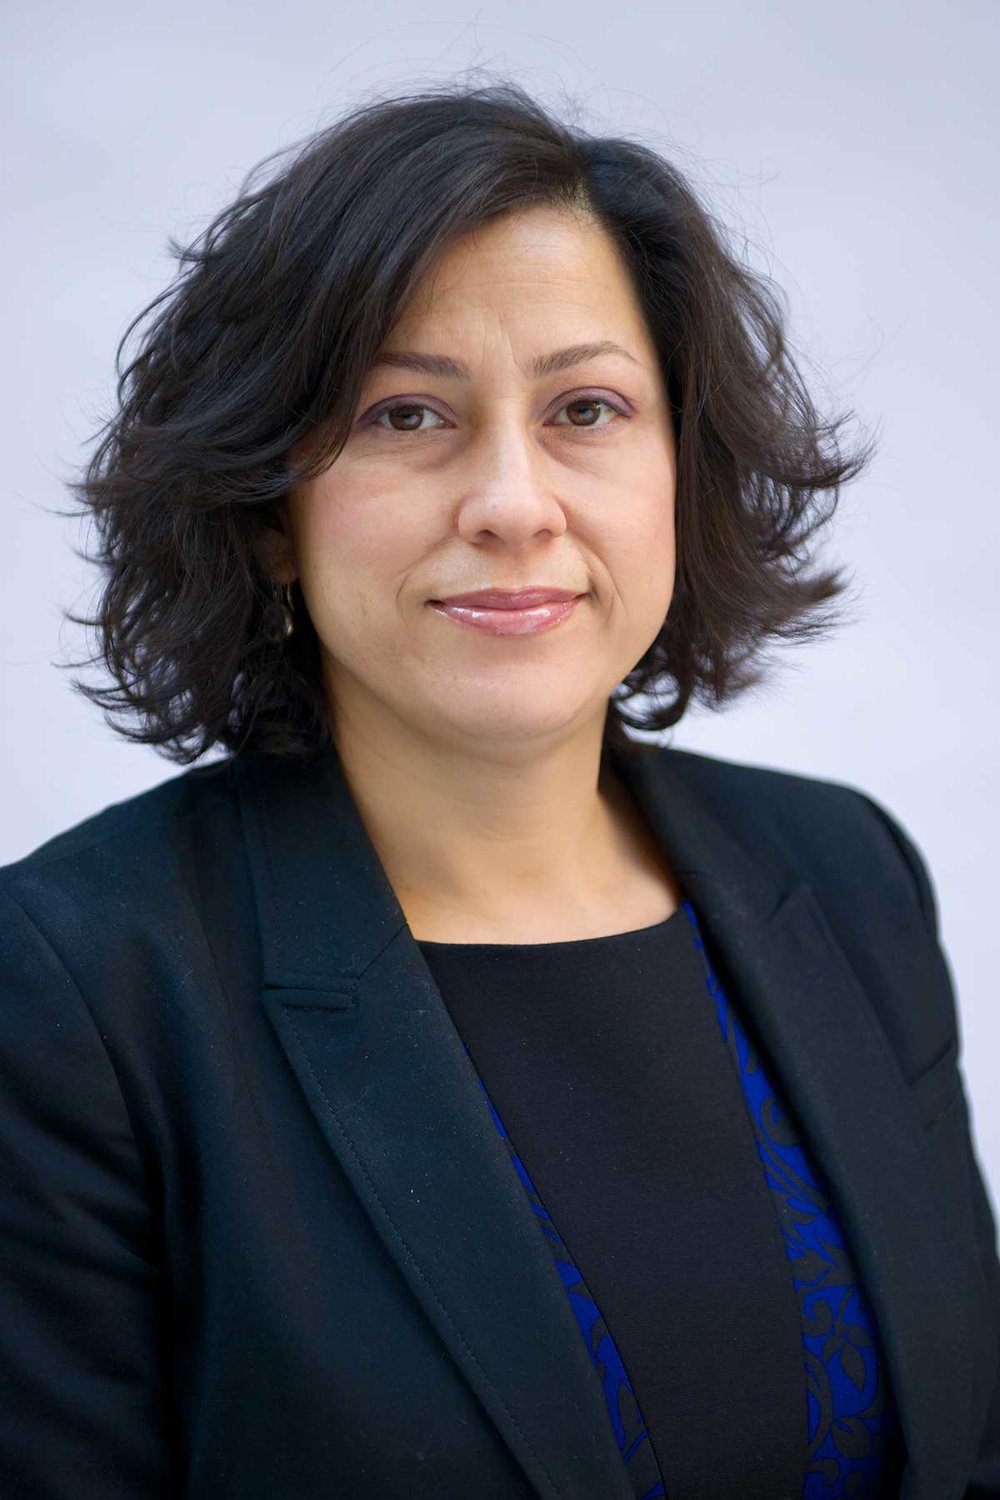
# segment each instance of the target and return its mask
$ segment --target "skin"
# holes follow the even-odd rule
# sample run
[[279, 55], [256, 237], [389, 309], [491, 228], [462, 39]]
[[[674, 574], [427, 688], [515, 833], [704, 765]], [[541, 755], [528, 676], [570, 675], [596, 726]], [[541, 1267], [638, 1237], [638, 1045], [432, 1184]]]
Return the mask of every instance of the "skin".
[[[384, 350], [445, 354], [468, 365], [468, 379], [376, 364], [369, 373], [350, 440], [332, 464], [289, 494], [269, 562], [276, 581], [298, 579], [320, 642], [337, 748], [360, 815], [416, 939], [542, 942], [608, 934], [660, 922], [678, 906], [680, 890], [624, 787], [599, 767], [608, 696], [659, 633], [672, 597], [675, 567], [675, 442], [662, 370], [632, 285], [611, 237], [585, 217], [545, 207], [514, 213], [454, 243], [422, 283], [385, 341]], [[535, 583], [587, 591], [567, 620], [535, 636], [493, 637], [472, 630], [433, 610], [427, 600], [485, 587], [516, 588]], [[535, 355], [610, 339], [632, 356], [605, 353], [538, 377], [528, 368]]]

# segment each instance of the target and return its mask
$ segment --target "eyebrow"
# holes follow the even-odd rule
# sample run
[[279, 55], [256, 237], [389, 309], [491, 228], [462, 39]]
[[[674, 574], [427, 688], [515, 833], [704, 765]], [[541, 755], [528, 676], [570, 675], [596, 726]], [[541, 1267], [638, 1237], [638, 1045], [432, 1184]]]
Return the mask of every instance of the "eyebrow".
[[[459, 360], [443, 355], [394, 350], [378, 352], [372, 362], [372, 367], [387, 366], [410, 369], [438, 377], [468, 380], [472, 377], [469, 367]], [[536, 378], [566, 369], [579, 363], [607, 354], [621, 355], [636, 364], [640, 363], [633, 355], [612, 340], [577, 344], [536, 357], [530, 364], [530, 373]]]

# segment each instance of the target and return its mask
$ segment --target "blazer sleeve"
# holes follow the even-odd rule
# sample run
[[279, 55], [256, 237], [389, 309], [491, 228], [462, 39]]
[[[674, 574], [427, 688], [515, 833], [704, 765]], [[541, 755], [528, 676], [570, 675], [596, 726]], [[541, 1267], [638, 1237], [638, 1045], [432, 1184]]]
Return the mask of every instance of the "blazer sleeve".
[[[996, 1224], [970, 1127], [970, 1117], [964, 1079], [959, 1068], [961, 1095], [961, 1125], [971, 1184], [978, 1255], [989, 1294], [993, 1322], [1000, 1348], [1000, 1260], [998, 1256]], [[956, 1050], [960, 1050], [958, 1010], [951, 976], [941, 945], [938, 904], [926, 863], [912, 840], [894, 817], [874, 798], [861, 793], [886, 826], [896, 843], [912, 875], [927, 929], [937, 956], [946, 992], [950, 999]], [[1000, 1372], [999, 1368], [995, 1376], [975, 1468], [962, 1500], [1000, 1500]]]
[[155, 1230], [140, 1157], [114, 1068], [90, 1012], [67, 967], [8, 885], [0, 881], [0, 1494], [30, 1500], [155, 1500], [174, 1494], [159, 1375], [160, 1276], [150, 1247]]

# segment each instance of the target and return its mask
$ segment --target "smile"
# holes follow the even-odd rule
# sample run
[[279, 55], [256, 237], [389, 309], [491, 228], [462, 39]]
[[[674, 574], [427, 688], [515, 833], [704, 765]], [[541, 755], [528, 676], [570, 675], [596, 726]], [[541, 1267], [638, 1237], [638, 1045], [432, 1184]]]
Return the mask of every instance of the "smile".
[[446, 604], [430, 601], [435, 610], [462, 625], [492, 635], [519, 635], [532, 634], [549, 629], [568, 618], [578, 604], [579, 599], [561, 600], [519, 609]]

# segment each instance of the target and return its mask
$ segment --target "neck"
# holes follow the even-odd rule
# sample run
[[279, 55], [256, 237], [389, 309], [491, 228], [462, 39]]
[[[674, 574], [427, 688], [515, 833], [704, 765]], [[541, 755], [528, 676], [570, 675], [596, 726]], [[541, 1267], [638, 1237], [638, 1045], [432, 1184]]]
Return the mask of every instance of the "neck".
[[546, 753], [504, 759], [500, 753], [474, 758], [445, 748], [339, 730], [336, 749], [359, 813], [411, 928], [445, 930], [451, 922], [462, 931], [531, 930], [556, 910], [569, 922], [589, 923], [621, 897], [622, 873], [649, 856], [648, 839], [625, 787], [601, 757], [603, 722]]

